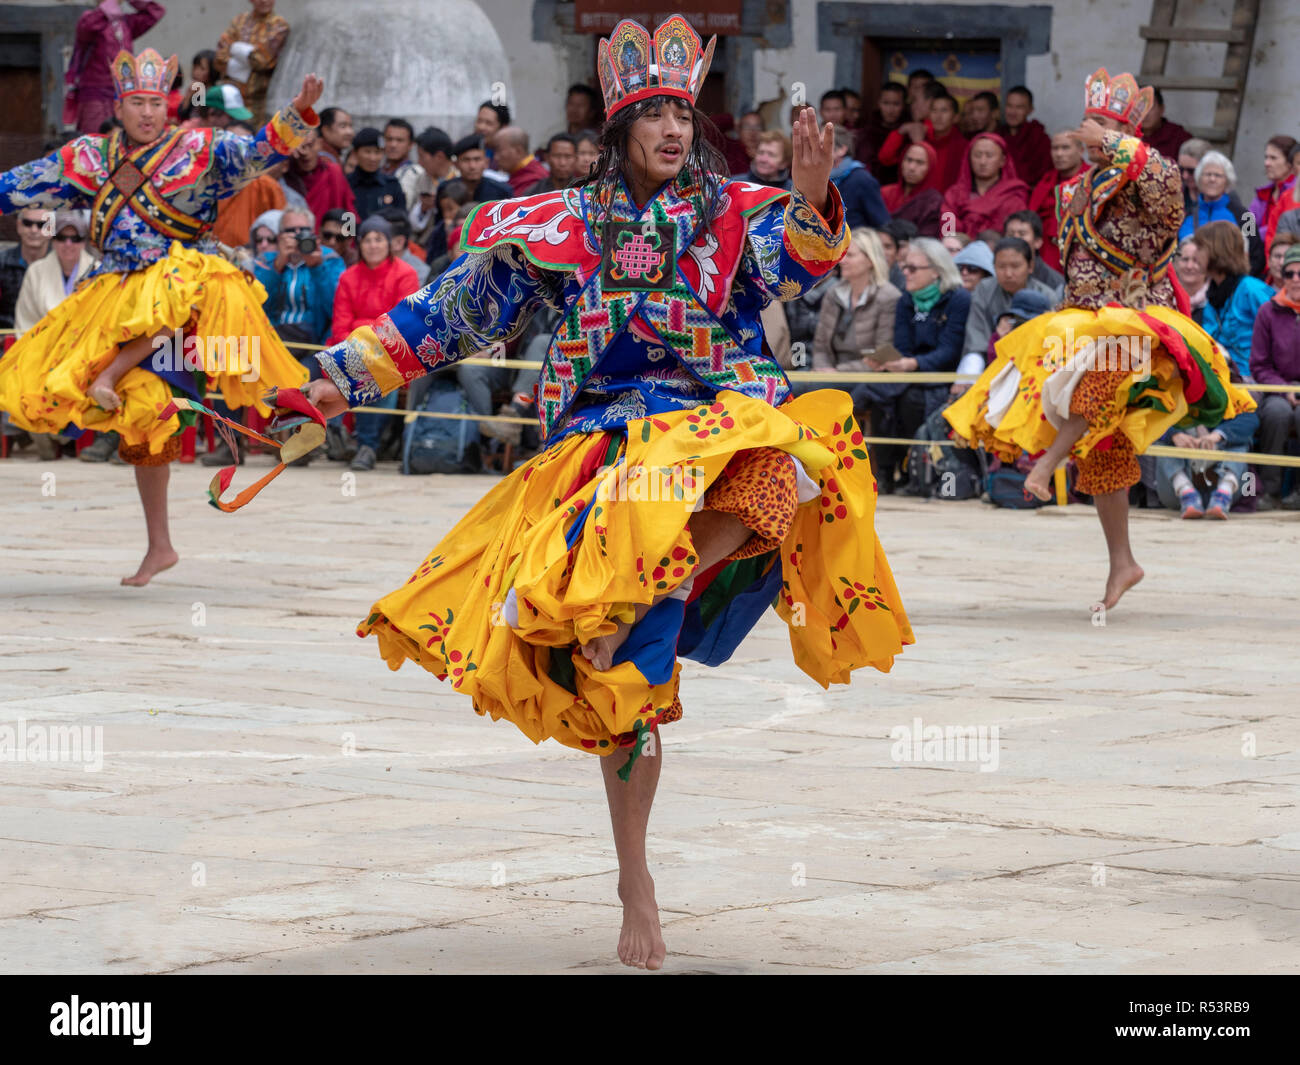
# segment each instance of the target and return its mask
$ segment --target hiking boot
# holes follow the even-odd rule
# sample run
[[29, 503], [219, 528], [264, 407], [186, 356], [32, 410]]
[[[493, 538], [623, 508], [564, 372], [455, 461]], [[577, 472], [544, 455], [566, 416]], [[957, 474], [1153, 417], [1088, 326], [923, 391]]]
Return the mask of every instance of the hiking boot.
[[1300, 489], [1296, 489], [1290, 494], [1281, 500], [1281, 508], [1290, 511], [1300, 510]]
[[357, 440], [341, 425], [326, 424], [326, 438], [327, 458], [331, 461], [349, 461], [354, 457], [358, 449]]
[[350, 464], [351, 470], [364, 471], [369, 471], [374, 469], [377, 459], [376, 450], [363, 444], [358, 449]]
[[38, 457], [44, 460], [51, 460], [58, 458], [61, 450], [56, 435], [52, 434], [39, 433], [32, 435]]
[[117, 453], [120, 438], [118, 433], [114, 432], [96, 434], [96, 439], [87, 447], [81, 451], [78, 457], [81, 461], [94, 462], [103, 462], [110, 461]]
[[1256, 501], [1256, 512], [1264, 512], [1275, 511], [1283, 509], [1284, 502], [1280, 495], [1270, 494], [1266, 494], [1258, 497]]
[[245, 448], [242, 444], [238, 446], [238, 460], [232, 454], [228, 444], [223, 439], [213, 451], [201, 456], [199, 460], [202, 465], [212, 467], [224, 467], [243, 464], [245, 460]]

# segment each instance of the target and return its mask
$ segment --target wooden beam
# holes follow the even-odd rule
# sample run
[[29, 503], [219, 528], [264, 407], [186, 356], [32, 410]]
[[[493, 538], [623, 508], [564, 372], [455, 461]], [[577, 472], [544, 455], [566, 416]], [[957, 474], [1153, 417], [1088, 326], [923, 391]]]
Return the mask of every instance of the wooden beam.
[[[1164, 74], [1168, 53], [1168, 42], [1163, 40], [1146, 40], [1139, 78], [1140, 82], [1152, 75]], [[1150, 24], [1154, 27], [1172, 27], [1178, 0], [1154, 0]]]
[[1186, 27], [1159, 26], [1148, 25], [1140, 27], [1140, 36], [1150, 41], [1179, 42], [1203, 42], [1244, 43], [1246, 36], [1244, 30], [1234, 29], [1190, 28]]
[[1236, 92], [1240, 86], [1237, 77], [1186, 77], [1158, 75], [1156, 76], [1145, 76], [1139, 79], [1143, 85], [1151, 85], [1165, 91], [1205, 91]]

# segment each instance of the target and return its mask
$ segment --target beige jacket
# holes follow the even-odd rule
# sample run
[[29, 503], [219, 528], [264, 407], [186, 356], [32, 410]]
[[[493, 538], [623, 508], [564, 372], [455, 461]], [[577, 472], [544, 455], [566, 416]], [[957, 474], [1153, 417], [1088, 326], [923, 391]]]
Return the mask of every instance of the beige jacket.
[[[15, 332], [20, 336], [35, 325], [51, 310], [65, 298], [63, 274], [56, 254], [52, 249], [46, 256], [34, 263], [25, 271], [15, 310]], [[77, 277], [82, 279], [95, 263], [95, 259], [83, 248], [77, 268]]]
[[896, 305], [901, 297], [900, 291], [887, 281], [864, 292], [864, 299], [853, 308], [849, 307], [849, 283], [841, 282], [823, 300], [813, 342], [813, 371], [836, 370], [850, 372], [863, 372], [869, 369], [861, 358], [837, 360], [832, 345], [834, 335], [843, 315], [852, 315], [850, 335], [854, 348], [861, 353], [893, 344]]

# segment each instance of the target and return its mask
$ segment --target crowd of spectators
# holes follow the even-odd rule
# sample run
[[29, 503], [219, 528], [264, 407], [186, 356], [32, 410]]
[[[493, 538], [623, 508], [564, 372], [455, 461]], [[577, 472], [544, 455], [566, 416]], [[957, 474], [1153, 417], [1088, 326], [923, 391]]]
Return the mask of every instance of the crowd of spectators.
[[[900, 374], [899, 384], [853, 386], [860, 413], [878, 436], [909, 436], [961, 386], [907, 385], [908, 372], [981, 370], [1009, 329], [1059, 304], [1063, 291], [1056, 217], [1057, 190], [1090, 166], [1074, 128], [1049, 131], [1036, 119], [1029, 87], [959, 94], [926, 70], [880, 85], [868, 110], [853, 89], [828, 90], [817, 101], [821, 119], [834, 125], [834, 180], [854, 235], [849, 253], [835, 273], [799, 299], [769, 308], [763, 319], [770, 347], [797, 380], [800, 370], [879, 370]], [[288, 160], [222, 203], [214, 232], [265, 286], [267, 315], [285, 341], [310, 345], [336, 342], [411, 291], [438, 278], [459, 252], [461, 226], [474, 204], [554, 190], [586, 178], [599, 154], [601, 94], [589, 84], [574, 84], [551, 129], [526, 130], [506, 105], [486, 100], [463, 129], [420, 128], [400, 116], [361, 127], [343, 99], [321, 109], [319, 133]], [[1166, 117], [1159, 90], [1142, 132], [1147, 143], [1180, 166], [1186, 208], [1174, 267], [1198, 321], [1223, 347], [1241, 381], [1296, 384], [1296, 391], [1266, 395], [1249, 437], [1240, 441], [1242, 425], [1227, 433], [1238, 447], [1279, 453], [1290, 447], [1300, 420], [1300, 205], [1295, 190], [1300, 147], [1292, 136], [1273, 136], [1263, 152], [1263, 185], [1239, 195], [1235, 162]], [[272, 0], [253, 0], [211, 47], [196, 53], [172, 96], [174, 121], [250, 135], [267, 116], [266, 88], [291, 31]], [[106, 39], [142, 34], [165, 13], [160, 3], [132, 0], [133, 13], [105, 0], [81, 19], [73, 114], [80, 130], [112, 128], [103, 108]], [[754, 110], [738, 116], [712, 114], [713, 135], [733, 177], [790, 189], [792, 142], [776, 115]], [[12, 325], [24, 267], [48, 255], [60, 263], [39, 272], [40, 292], [55, 295], [60, 277], [70, 286], [81, 269], [70, 245], [55, 244], [23, 211], [17, 248], [0, 253], [0, 326]], [[457, 378], [483, 433], [516, 443], [520, 429], [492, 418], [529, 412], [531, 380], [486, 367], [458, 367]], [[384, 427], [398, 419], [358, 415], [355, 440], [338, 424], [331, 427], [327, 454], [369, 470], [385, 451]], [[1261, 467], [1256, 506], [1300, 509], [1300, 492], [1284, 490], [1280, 467]], [[900, 450], [876, 453], [881, 492], [902, 486]], [[545, 321], [508, 350], [536, 349]], [[234, 458], [218, 451], [209, 463]]]

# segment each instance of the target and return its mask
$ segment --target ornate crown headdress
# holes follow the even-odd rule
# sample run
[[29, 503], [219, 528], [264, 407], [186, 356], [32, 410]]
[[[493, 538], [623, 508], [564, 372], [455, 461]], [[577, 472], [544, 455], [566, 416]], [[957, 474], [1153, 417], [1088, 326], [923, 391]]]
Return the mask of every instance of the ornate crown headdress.
[[716, 35], [704, 49], [699, 36], [682, 15], [674, 15], [660, 24], [652, 36], [644, 26], [632, 19], [624, 19], [616, 25], [610, 37], [599, 42], [597, 63], [607, 119], [624, 106], [657, 95], [675, 96], [694, 104], [711, 62], [716, 41]]
[[159, 52], [148, 47], [138, 57], [125, 50], [120, 51], [112, 62], [111, 69], [116, 95], [119, 100], [131, 94], [167, 95], [179, 69], [177, 56], [173, 55], [165, 61]]
[[1134, 131], [1140, 128], [1142, 121], [1154, 106], [1154, 90], [1150, 85], [1139, 90], [1135, 77], [1128, 73], [1123, 73], [1112, 78], [1103, 66], [1086, 80], [1085, 115], [1108, 116], [1125, 124]]

